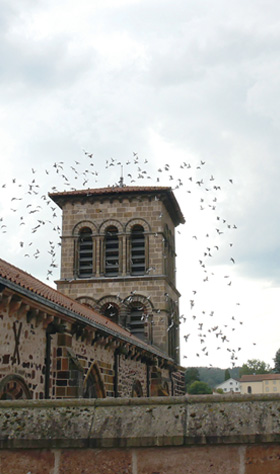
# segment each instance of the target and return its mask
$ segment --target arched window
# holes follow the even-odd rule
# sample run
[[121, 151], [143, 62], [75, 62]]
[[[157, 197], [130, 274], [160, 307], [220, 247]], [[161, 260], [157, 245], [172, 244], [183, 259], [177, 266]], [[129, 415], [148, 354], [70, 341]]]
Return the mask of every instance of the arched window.
[[79, 268], [78, 273], [80, 278], [86, 278], [92, 276], [93, 272], [93, 252], [92, 233], [90, 228], [85, 227], [80, 230], [79, 234], [78, 247], [78, 256]]
[[105, 276], [117, 276], [119, 271], [119, 245], [118, 230], [115, 226], [111, 226], [106, 229], [105, 236]]
[[0, 385], [0, 400], [9, 400], [28, 399], [32, 398], [31, 394], [23, 378], [15, 374], [6, 376], [1, 380]]
[[143, 397], [143, 392], [141, 384], [139, 380], [135, 380], [133, 383], [132, 389], [132, 393], [131, 396], [134, 397]]
[[101, 308], [101, 313], [108, 318], [114, 322], [118, 323], [119, 309], [117, 305], [113, 303], [109, 302], [106, 302]]
[[83, 399], [84, 398], [105, 398], [106, 396], [102, 379], [100, 373], [99, 369], [96, 363], [93, 363], [92, 367], [90, 368], [85, 380], [84, 385]]
[[145, 319], [144, 306], [140, 303], [135, 303], [131, 306], [130, 313], [130, 329], [131, 333], [137, 337], [142, 340], [145, 340]]
[[249, 386], [247, 388], [247, 393], [250, 394], [252, 393], [252, 388], [253, 387]]
[[143, 275], [145, 272], [145, 241], [144, 228], [140, 225], [136, 225], [132, 228], [131, 235], [131, 275]]

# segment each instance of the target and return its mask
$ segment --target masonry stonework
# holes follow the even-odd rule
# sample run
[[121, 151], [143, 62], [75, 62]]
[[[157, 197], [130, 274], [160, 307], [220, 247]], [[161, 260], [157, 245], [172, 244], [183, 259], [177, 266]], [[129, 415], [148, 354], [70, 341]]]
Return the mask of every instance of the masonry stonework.
[[280, 470], [280, 424], [279, 419], [280, 395], [245, 395], [220, 396], [205, 395], [199, 396], [130, 399], [23, 401], [0, 401], [0, 474], [25, 474], [29, 472], [51, 474], [109, 474], [199, 474], [203, 473], [222, 474], [278, 474]]
[[59, 291], [54, 290], [21, 270], [0, 259], [0, 399], [52, 399], [140, 397], [179, 395], [184, 393], [184, 370], [179, 364], [179, 293], [176, 287], [175, 272], [175, 227], [185, 221], [171, 188], [155, 187], [115, 187], [109, 188], [57, 193], [49, 195], [63, 210], [61, 276], [57, 284]]
[[[51, 194], [51, 198], [62, 208], [61, 277], [57, 284], [60, 291], [74, 299], [80, 300], [106, 315], [110, 314], [107, 307], [114, 307], [113, 313], [118, 323], [126, 327], [131, 327], [130, 312], [138, 302], [141, 307], [145, 321], [144, 339], [179, 361], [179, 293], [176, 288], [175, 253], [175, 227], [185, 221], [170, 188], [150, 187], [121, 187], [59, 193]], [[134, 273], [133, 266], [138, 257], [133, 256], [133, 230], [140, 227], [143, 231], [143, 265], [140, 271]], [[89, 272], [81, 273], [81, 237], [87, 228], [90, 251], [88, 258], [91, 268]], [[106, 240], [113, 231], [116, 236], [116, 255], [110, 259], [110, 250]], [[110, 271], [109, 265], [116, 265], [116, 272]]]

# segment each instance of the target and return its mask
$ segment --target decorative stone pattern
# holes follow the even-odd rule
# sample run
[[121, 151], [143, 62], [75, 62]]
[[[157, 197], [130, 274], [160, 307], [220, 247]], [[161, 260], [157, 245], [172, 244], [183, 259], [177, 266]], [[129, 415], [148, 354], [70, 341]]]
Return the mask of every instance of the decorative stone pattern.
[[[142, 349], [130, 343], [120, 342], [117, 332], [114, 338], [106, 334], [106, 329], [98, 331], [90, 326], [56, 311], [51, 311], [34, 300], [22, 297], [5, 288], [1, 294], [0, 327], [0, 399], [13, 399], [76, 398], [84, 397], [88, 398], [119, 397], [179, 394], [184, 393], [183, 376], [183, 371], [172, 362], [149, 352], [149, 345]], [[107, 319], [103, 318], [106, 325]], [[156, 378], [153, 371], [156, 371]]]
[[41, 348], [45, 346], [45, 335], [41, 327], [37, 325], [35, 321], [27, 322], [26, 314], [15, 313], [6, 309], [2, 314], [0, 318], [0, 380], [9, 375], [13, 374], [24, 379], [35, 399], [44, 398], [44, 375], [45, 368], [44, 357], [45, 355]]

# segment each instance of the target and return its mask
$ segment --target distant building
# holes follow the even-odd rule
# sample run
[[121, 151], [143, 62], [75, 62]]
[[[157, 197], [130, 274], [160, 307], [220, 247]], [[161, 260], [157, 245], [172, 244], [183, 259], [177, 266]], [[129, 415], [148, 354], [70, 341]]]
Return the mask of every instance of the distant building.
[[280, 374], [259, 374], [255, 375], [243, 375], [240, 380], [241, 394], [253, 394], [276, 393], [280, 393]]
[[233, 378], [229, 378], [229, 379], [220, 384], [215, 387], [216, 391], [217, 389], [221, 389], [225, 392], [223, 393], [240, 393], [240, 384], [238, 380]]

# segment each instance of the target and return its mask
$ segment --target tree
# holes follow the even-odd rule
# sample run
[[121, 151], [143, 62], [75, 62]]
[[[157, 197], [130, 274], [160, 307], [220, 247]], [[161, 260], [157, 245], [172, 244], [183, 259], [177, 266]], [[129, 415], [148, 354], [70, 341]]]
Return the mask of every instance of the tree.
[[231, 378], [231, 376], [228, 368], [227, 370], [226, 368], [224, 378], [225, 381]]
[[239, 371], [239, 376], [245, 375], [262, 374], [271, 373], [272, 369], [269, 364], [266, 364], [265, 362], [258, 359], [251, 359], [246, 362], [248, 363], [243, 364]]
[[280, 373], [280, 349], [278, 349], [278, 351], [276, 353], [274, 360], [275, 365], [274, 372], [276, 373]]
[[187, 368], [185, 374], [185, 386], [186, 392], [188, 391], [188, 387], [194, 382], [196, 381], [200, 381], [199, 372], [199, 370], [198, 369], [194, 367], [189, 367], [191, 368]]
[[212, 390], [207, 383], [198, 381], [195, 381], [189, 386], [188, 391], [189, 394], [212, 394]]

